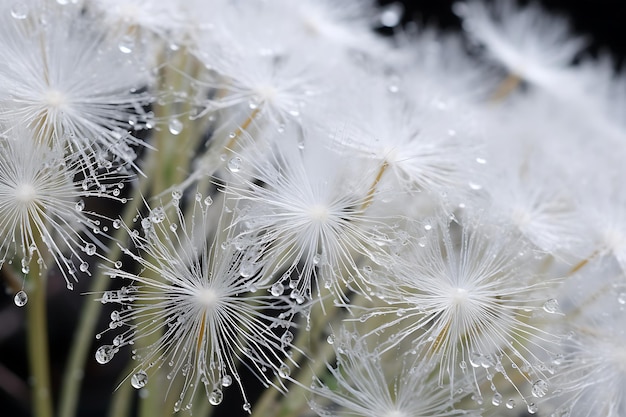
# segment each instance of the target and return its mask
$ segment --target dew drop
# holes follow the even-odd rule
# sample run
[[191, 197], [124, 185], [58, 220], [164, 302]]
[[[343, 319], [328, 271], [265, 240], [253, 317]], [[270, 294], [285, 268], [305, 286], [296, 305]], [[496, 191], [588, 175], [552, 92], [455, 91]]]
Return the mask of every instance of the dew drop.
[[208, 196], [204, 199], [204, 204], [207, 206], [211, 206], [213, 204], [213, 200], [212, 197]]
[[494, 406], [498, 406], [501, 405], [502, 401], [502, 396], [500, 393], [496, 392], [493, 396], [492, 399], [492, 403]]
[[335, 336], [334, 334], [330, 334], [327, 338], [327, 343], [332, 345], [333, 343], [334, 345], [335, 340]]
[[481, 366], [481, 364], [482, 354], [475, 352], [473, 352], [470, 356], [469, 360], [472, 367], [477, 368]]
[[75, 205], [75, 209], [78, 211], [82, 211], [85, 207], [85, 204], [83, 200], [79, 200]]
[[432, 227], [430, 224], [426, 224], [425, 226], [424, 224], [424, 229], [428, 231], [429, 231], [433, 228]]
[[284, 290], [284, 286], [282, 283], [278, 282], [271, 286], [270, 291], [273, 297], [274, 296], [279, 296], [283, 294]]
[[547, 393], [548, 389], [548, 385], [546, 381], [540, 379], [533, 383], [531, 390], [532, 395], [535, 397], [539, 398], [544, 397]]
[[19, 2], [14, 4], [11, 9], [11, 16], [15, 19], [19, 20], [23, 20], [27, 18], [29, 10], [27, 5], [23, 3]]
[[169, 227], [172, 232], [176, 232], [178, 228], [178, 225], [174, 223], [172, 223]]
[[25, 291], [21, 290], [15, 294], [14, 298], [14, 302], [16, 306], [20, 307], [24, 306], [27, 302], [28, 301], [28, 297]]
[[120, 346], [122, 344], [123, 340], [123, 335], [117, 335], [113, 340], [113, 345], [116, 346]]
[[393, 3], [385, 7], [380, 15], [380, 23], [385, 27], [391, 28], [395, 27], [400, 23], [404, 10], [402, 3], [398, 2]]
[[146, 373], [142, 370], [141, 370], [131, 376], [131, 384], [134, 388], [138, 389], [143, 388], [146, 384], [148, 380], [148, 377]]
[[176, 200], [180, 200], [182, 197], [182, 192], [179, 190], [173, 190], [171, 194], [173, 199]]
[[508, 409], [512, 409], [514, 408], [516, 404], [515, 400], [511, 399], [509, 399], [506, 404], [506, 406]]
[[121, 226], [121, 220], [117, 219], [113, 221], [112, 225], [114, 229], [119, 229]]
[[282, 378], [286, 378], [290, 376], [290, 369], [288, 365], [284, 364], [279, 368], [278, 373], [278, 375]]
[[118, 46], [119, 50], [123, 53], [128, 54], [132, 53], [135, 46], [135, 42], [133, 37], [129, 35], [126, 35], [121, 38], [118, 44]]
[[115, 347], [110, 345], [103, 345], [97, 349], [95, 355], [96, 361], [100, 364], [105, 364], [109, 362], [117, 351]]
[[559, 309], [559, 305], [557, 300], [555, 299], [549, 299], [544, 303], [543, 308], [545, 312], [553, 314], [558, 313]]
[[240, 171], [242, 161], [240, 157], [234, 157], [229, 160], [228, 164], [228, 168], [231, 172], [235, 173]]
[[222, 379], [221, 384], [222, 382], [222, 386], [226, 387], [230, 387], [228, 386], [232, 385], [232, 377], [229, 375], [225, 375]]
[[169, 130], [172, 135], [178, 135], [182, 132], [183, 128], [183, 123], [177, 118], [173, 118], [169, 121], [168, 128]]
[[219, 389], [215, 389], [210, 393], [209, 398], [209, 403], [212, 405], [216, 406], [220, 404], [222, 402], [223, 398], [223, 394], [221, 390]]
[[281, 337], [281, 342], [283, 345], [284, 346], [290, 344], [293, 340], [293, 334], [289, 331], [285, 331], [285, 332]]
[[122, 262], [118, 260], [118, 262], [117, 260], [114, 264], [114, 266], [116, 269], [120, 269], [122, 266]]
[[538, 410], [538, 406], [534, 403], [529, 403], [527, 407], [528, 413], [531, 414], [536, 414]]
[[91, 256], [95, 254], [96, 252], [96, 248], [95, 244], [91, 243], [89, 243], [85, 245], [85, 252], [86, 254]]
[[482, 186], [479, 184], [472, 182], [468, 182], [470, 189], [474, 190], [478, 190], [482, 189]]
[[89, 268], [89, 264], [86, 262], [81, 262], [79, 268], [81, 272], [87, 272]]
[[161, 223], [165, 218], [166, 217], [164, 209], [161, 207], [159, 207], [151, 211], [150, 216], [150, 221], [153, 223]]
[[245, 403], [244, 403], [243, 407], [244, 411], [248, 412], [249, 414], [251, 411], [251, 404], [247, 402]]

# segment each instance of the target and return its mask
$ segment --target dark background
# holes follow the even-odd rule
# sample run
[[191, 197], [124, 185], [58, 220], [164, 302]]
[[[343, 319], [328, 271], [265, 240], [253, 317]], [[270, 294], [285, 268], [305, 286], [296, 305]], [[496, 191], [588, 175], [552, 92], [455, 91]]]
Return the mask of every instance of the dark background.
[[[13, 293], [0, 294], [0, 415], [10, 417], [30, 416], [24, 322], [24, 309], [17, 308], [13, 303]], [[550, 11], [570, 18], [573, 30], [578, 34], [588, 35], [590, 40], [589, 54], [594, 55], [605, 51], [614, 54], [618, 66], [623, 65], [623, 58], [626, 54], [626, 1], [620, 0], [542, 0], [538, 2]], [[82, 302], [93, 302], [94, 296], [78, 296], [88, 290], [89, 279], [82, 279], [73, 292], [66, 290], [62, 276], [57, 276], [49, 280], [49, 325], [53, 386], [60, 383], [73, 331], [79, 317]], [[117, 367], [113, 362], [105, 366], [99, 366], [91, 359], [86, 371], [79, 412], [80, 417], [98, 417], [106, 415], [107, 401], [110, 397], [110, 391], [115, 384], [123, 361], [119, 359]], [[412, 21], [438, 26], [447, 30], [460, 30], [460, 21], [451, 11], [452, 0], [407, 0], [403, 2], [405, 9], [403, 22]], [[238, 395], [229, 395], [215, 415], [237, 416], [242, 409]], [[109, 311], [105, 308], [99, 329], [107, 328]], [[228, 404], [228, 397], [235, 397], [236, 404]], [[380, 0], [381, 4], [388, 4], [396, 1]], [[96, 346], [94, 342], [92, 353]], [[386, 29], [387, 34], [392, 30]]]

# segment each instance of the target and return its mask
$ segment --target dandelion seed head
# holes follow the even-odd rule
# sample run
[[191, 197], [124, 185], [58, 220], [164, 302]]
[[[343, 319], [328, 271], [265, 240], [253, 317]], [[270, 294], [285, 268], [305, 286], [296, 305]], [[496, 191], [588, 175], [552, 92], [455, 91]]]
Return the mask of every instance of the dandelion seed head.
[[15, 197], [16, 201], [25, 207], [29, 207], [32, 203], [36, 202], [39, 196], [38, 191], [32, 183], [22, 183], [15, 187]]
[[219, 293], [215, 289], [211, 288], [203, 288], [198, 291], [197, 295], [197, 299], [201, 305], [205, 307], [206, 309], [210, 311], [215, 309], [219, 303], [221, 298]]

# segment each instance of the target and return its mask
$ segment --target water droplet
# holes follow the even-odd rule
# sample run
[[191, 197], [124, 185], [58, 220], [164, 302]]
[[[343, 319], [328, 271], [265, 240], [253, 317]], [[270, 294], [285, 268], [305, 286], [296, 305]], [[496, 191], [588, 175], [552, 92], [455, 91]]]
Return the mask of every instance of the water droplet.
[[557, 300], [555, 299], [549, 299], [544, 303], [543, 308], [547, 313], [558, 313], [559, 311], [559, 305]]
[[173, 199], [176, 200], [180, 200], [182, 197], [182, 192], [179, 190], [173, 190], [171, 194]]
[[618, 303], [623, 305], [626, 304], [626, 292], [623, 292], [619, 294], [617, 299]]
[[508, 409], [512, 409], [514, 408], [516, 404], [515, 400], [511, 399], [509, 399], [506, 404], [506, 406]]
[[118, 260], [119, 261], [115, 261], [114, 266], [116, 269], [120, 269], [122, 266], [122, 262]]
[[218, 405], [222, 402], [223, 398], [223, 394], [221, 390], [219, 389], [215, 389], [210, 393], [209, 398], [209, 403], [214, 406]]
[[150, 216], [150, 221], [153, 223], [161, 223], [165, 218], [166, 217], [164, 209], [161, 207], [159, 207], [151, 211]]
[[96, 248], [95, 244], [91, 243], [89, 243], [85, 245], [85, 252], [86, 254], [91, 256], [95, 254], [96, 252]]
[[29, 10], [27, 5], [21, 2], [14, 4], [11, 9], [11, 15], [14, 19], [21, 20], [26, 19], [28, 15]]
[[244, 403], [243, 407], [244, 411], [249, 412], [247, 413], [251, 413], [251, 404], [247, 402], [245, 403]]
[[117, 219], [113, 221], [112, 225], [114, 229], [119, 229], [121, 226], [121, 220]]
[[396, 27], [400, 23], [404, 10], [402, 3], [398, 2], [394, 2], [385, 7], [380, 15], [380, 23], [385, 27], [391, 28]]
[[16, 293], [14, 297], [14, 301], [15, 305], [19, 307], [23, 306], [27, 303], [28, 299], [28, 297], [25, 291], [21, 290]]
[[85, 204], [83, 200], [79, 200], [75, 205], [75, 209], [78, 211], [82, 211], [85, 207]]
[[536, 414], [538, 410], [538, 406], [534, 403], [529, 403], [527, 407], [528, 413], [531, 414]]
[[278, 375], [282, 378], [286, 378], [290, 376], [290, 369], [288, 365], [284, 364], [279, 368], [278, 373]]
[[96, 361], [100, 364], [105, 364], [109, 362], [113, 357], [117, 350], [114, 346], [108, 345], [103, 345], [97, 349], [95, 355]]
[[283, 345], [284, 346], [290, 344], [293, 340], [293, 334], [289, 331], [285, 331], [281, 338], [281, 342]]
[[235, 173], [240, 171], [242, 161], [240, 157], [234, 157], [229, 160], [228, 164], [228, 168], [231, 172]]
[[495, 406], [497, 406], [501, 405], [502, 401], [502, 396], [500, 393], [496, 392], [493, 396], [492, 400], [492, 404]]
[[476, 160], [477, 163], [481, 164], [485, 164], [487, 163], [486, 159], [485, 159], [481, 157], [477, 157]]
[[86, 262], [81, 262], [79, 268], [81, 272], [87, 272], [89, 268], [89, 264]]
[[212, 197], [208, 196], [204, 199], [204, 204], [207, 206], [211, 206], [213, 204], [213, 200]]
[[146, 373], [142, 370], [141, 370], [131, 376], [131, 384], [134, 388], [138, 389], [143, 388], [146, 384], [148, 380], [148, 377]]
[[476, 352], [472, 352], [474, 353], [471, 353], [469, 360], [472, 367], [477, 368], [481, 366], [481, 364], [482, 354]]
[[424, 229], [428, 231], [432, 229], [432, 226], [430, 224], [426, 224], [425, 226], [424, 224]]
[[174, 223], [169, 226], [169, 227], [172, 232], [176, 232], [178, 228], [178, 225]]
[[284, 286], [282, 283], [278, 282], [271, 286], [270, 291], [273, 297], [274, 296], [279, 296], [283, 294], [284, 290]]
[[335, 336], [334, 334], [330, 334], [327, 338], [327, 343], [332, 345], [333, 343], [334, 345], [335, 340]]
[[231, 384], [232, 386], [232, 377], [229, 375], [225, 375], [222, 379], [222, 386], [227, 387], [229, 387]]
[[468, 182], [470, 189], [474, 190], [478, 190], [482, 189], [482, 186], [479, 184], [472, 182]]
[[532, 395], [535, 397], [539, 398], [544, 397], [547, 393], [548, 389], [548, 385], [546, 381], [540, 379], [533, 383], [531, 390]]
[[176, 118], [172, 118], [169, 122], [168, 126], [169, 130], [172, 135], [178, 135], [182, 132], [183, 128], [183, 124], [180, 120]]
[[135, 46], [135, 41], [133, 37], [134, 36], [126, 35], [121, 38], [118, 44], [118, 46], [119, 50], [123, 53], [128, 54], [132, 53], [133, 50]]

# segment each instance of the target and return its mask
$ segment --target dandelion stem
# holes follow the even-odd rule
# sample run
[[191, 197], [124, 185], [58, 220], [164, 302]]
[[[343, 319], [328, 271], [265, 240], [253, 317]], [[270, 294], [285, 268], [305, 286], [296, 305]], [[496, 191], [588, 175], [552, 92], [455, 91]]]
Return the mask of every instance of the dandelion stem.
[[243, 132], [247, 130], [252, 122], [257, 116], [261, 108], [257, 107], [252, 112], [244, 122], [235, 130], [234, 135], [230, 139], [228, 143], [226, 144], [225, 149], [232, 150], [232, 149], [236, 142]]
[[598, 256], [599, 252], [596, 250], [588, 257], [579, 262], [571, 268], [567, 275], [567, 276], [571, 276], [578, 272], [597, 256]]
[[521, 84], [522, 78], [516, 74], [511, 73], [501, 82], [491, 96], [490, 99], [491, 102], [499, 102], [507, 97]]
[[53, 407], [51, 394], [50, 377], [49, 348], [47, 321], [46, 277], [41, 271], [43, 263], [38, 257], [34, 257], [30, 264], [30, 276], [29, 301], [26, 306], [27, 312], [26, 316], [27, 326], [28, 353], [32, 380], [32, 399], [35, 410], [34, 415], [38, 417], [53, 417]]
[[388, 161], [384, 161], [379, 169], [378, 173], [374, 180], [369, 189], [366, 197], [363, 203], [362, 208], [364, 210], [370, 206], [373, 200], [374, 195], [377, 187], [389, 165]]

